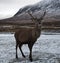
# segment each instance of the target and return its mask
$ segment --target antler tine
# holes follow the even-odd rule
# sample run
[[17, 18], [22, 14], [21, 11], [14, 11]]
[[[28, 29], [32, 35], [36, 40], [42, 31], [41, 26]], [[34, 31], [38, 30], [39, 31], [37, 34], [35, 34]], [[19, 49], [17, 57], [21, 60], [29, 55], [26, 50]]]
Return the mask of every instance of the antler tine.
[[29, 10], [28, 13], [32, 18], [33, 19], [35, 19], [31, 12]]
[[46, 14], [46, 10], [45, 9], [43, 16], [40, 17], [40, 20], [44, 20], [43, 19]]
[[43, 16], [45, 16], [46, 12], [46, 9], [45, 11]]

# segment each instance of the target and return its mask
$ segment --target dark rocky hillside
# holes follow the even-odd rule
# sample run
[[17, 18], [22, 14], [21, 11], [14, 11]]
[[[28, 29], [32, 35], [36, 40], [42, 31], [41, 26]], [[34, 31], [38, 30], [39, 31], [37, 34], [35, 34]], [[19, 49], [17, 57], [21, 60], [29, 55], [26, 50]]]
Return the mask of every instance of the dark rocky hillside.
[[24, 23], [26, 24], [27, 22], [27, 24], [33, 22], [30, 20], [31, 18], [28, 14], [27, 12], [28, 10], [32, 12], [34, 17], [40, 18], [40, 17], [43, 13], [45, 9], [47, 12], [43, 21], [42, 21], [44, 26], [53, 26], [60, 27], [60, 0], [42, 0], [42, 1], [37, 3], [33, 5], [30, 5], [20, 9], [19, 10], [13, 17], [1, 20], [0, 19], [0, 23], [8, 23], [12, 24], [13, 23], [14, 24], [19, 23], [17, 24], [21, 23], [19, 24]]

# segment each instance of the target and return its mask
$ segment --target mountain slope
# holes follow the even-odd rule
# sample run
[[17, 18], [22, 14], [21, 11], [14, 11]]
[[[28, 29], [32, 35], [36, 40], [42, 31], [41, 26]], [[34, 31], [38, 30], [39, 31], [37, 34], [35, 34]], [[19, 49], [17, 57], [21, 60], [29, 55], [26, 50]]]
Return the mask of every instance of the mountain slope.
[[[29, 21], [31, 18], [28, 14], [27, 12], [28, 10], [32, 12], [33, 16], [36, 17], [40, 18], [40, 17], [43, 13], [45, 9], [47, 12], [43, 21], [44, 22], [50, 22], [48, 23], [52, 22], [53, 23], [54, 21], [55, 24], [58, 23], [60, 27], [60, 0], [42, 0], [42, 1], [37, 3], [33, 5], [30, 5], [20, 9], [19, 10], [12, 18], [4, 19], [5, 20], [0, 20], [0, 22], [7, 22], [5, 21], [10, 22], [19, 23], [23, 22], [21, 23], [25, 22], [25, 23], [29, 22]], [[30, 22], [31, 22], [31, 21], [30, 20]]]
[[19, 10], [14, 16], [22, 17], [20, 16], [22, 16], [23, 18], [26, 13], [27, 10], [28, 12], [28, 10], [33, 12], [33, 14], [38, 14], [36, 16], [41, 13], [38, 12], [41, 10], [45, 10], [46, 8], [47, 12], [46, 17], [51, 17], [55, 18], [60, 19], [59, 17], [60, 15], [60, 0], [44, 0], [42, 1], [37, 3], [37, 4], [29, 6], [23, 7], [25, 8], [19, 9]]

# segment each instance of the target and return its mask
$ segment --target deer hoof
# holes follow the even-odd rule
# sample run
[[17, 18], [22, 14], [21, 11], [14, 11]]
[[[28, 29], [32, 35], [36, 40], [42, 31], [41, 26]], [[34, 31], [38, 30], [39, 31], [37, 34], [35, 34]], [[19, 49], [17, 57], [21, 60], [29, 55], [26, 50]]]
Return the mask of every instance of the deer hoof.
[[27, 56], [23, 55], [24, 58]]
[[31, 63], [33, 61], [31, 57], [30, 59]]
[[18, 56], [16, 56], [16, 59], [18, 59]]

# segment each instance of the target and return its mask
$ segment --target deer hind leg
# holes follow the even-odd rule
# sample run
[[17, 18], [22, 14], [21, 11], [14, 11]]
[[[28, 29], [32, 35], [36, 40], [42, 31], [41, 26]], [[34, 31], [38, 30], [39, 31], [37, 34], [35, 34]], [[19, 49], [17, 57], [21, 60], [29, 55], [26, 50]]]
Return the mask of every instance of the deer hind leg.
[[32, 49], [33, 45], [32, 44], [28, 44], [29, 49], [30, 51], [29, 58], [32, 63], [33, 58], [32, 60]]
[[22, 44], [19, 44], [19, 48], [21, 52], [23, 57], [25, 58], [25, 56], [21, 48], [22, 46]]

